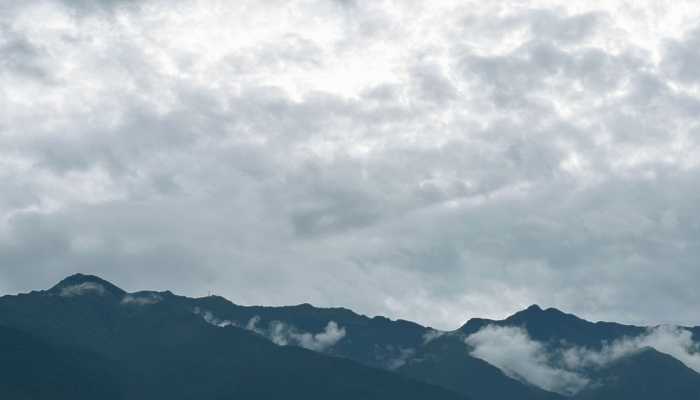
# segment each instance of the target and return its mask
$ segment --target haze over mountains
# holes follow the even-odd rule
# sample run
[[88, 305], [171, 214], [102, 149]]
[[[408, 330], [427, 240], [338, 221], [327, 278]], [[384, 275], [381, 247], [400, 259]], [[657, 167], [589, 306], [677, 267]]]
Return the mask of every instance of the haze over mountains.
[[112, 399], [271, 398], [283, 395], [291, 398], [388, 399], [568, 399], [697, 399], [700, 394], [698, 328], [630, 326], [612, 323], [592, 323], [554, 309], [532, 306], [502, 321], [472, 319], [454, 331], [442, 332], [408, 321], [363, 316], [343, 308], [317, 308], [307, 304], [283, 307], [240, 306], [221, 297], [187, 298], [168, 292], [145, 291], [128, 293], [111, 283], [94, 276], [76, 274], [49, 289], [0, 298], [0, 397], [16, 399]]

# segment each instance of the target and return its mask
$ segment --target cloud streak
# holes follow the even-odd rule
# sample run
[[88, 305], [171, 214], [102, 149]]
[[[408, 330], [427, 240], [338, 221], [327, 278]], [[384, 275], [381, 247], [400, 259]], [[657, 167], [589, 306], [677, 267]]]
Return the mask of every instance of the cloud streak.
[[217, 327], [225, 327], [232, 326], [242, 328], [256, 333], [267, 338], [277, 345], [282, 346], [292, 345], [302, 347], [313, 351], [322, 352], [329, 350], [346, 336], [346, 332], [345, 328], [340, 326], [334, 321], [329, 321], [321, 332], [315, 333], [305, 332], [291, 325], [281, 321], [274, 320], [269, 322], [266, 327], [260, 327], [261, 317], [255, 316], [245, 323], [240, 323], [236, 321], [221, 319], [215, 316], [212, 312], [201, 309], [197, 307], [192, 311], [196, 314], [201, 315], [206, 322]]
[[137, 293], [133, 294], [128, 294], [123, 297], [120, 304], [139, 305], [139, 306], [157, 304], [163, 300], [162, 296], [156, 293]]
[[95, 294], [101, 296], [105, 294], [106, 290], [104, 286], [98, 283], [92, 282], [85, 282], [83, 283], [62, 287], [60, 291], [59, 296], [64, 297], [73, 297], [80, 296], [88, 294]]

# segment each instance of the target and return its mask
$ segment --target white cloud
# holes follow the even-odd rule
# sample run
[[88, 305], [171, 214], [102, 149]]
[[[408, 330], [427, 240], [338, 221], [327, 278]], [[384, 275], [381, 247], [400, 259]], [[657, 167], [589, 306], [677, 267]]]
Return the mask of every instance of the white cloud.
[[423, 336], [423, 344], [427, 344], [436, 339], [442, 336], [448, 332], [433, 329], [429, 329]]
[[700, 344], [693, 342], [691, 331], [680, 327], [667, 325], [650, 328], [645, 333], [635, 337], [626, 337], [604, 345], [599, 349], [541, 343], [530, 338], [526, 330], [519, 327], [503, 327], [488, 325], [465, 339], [465, 343], [471, 348], [471, 354], [492, 364], [510, 376], [548, 390], [564, 394], [574, 394], [589, 384], [594, 382], [587, 374], [591, 368], [602, 368], [610, 363], [648, 347], [653, 348], [660, 352], [673, 356], [695, 371], [700, 372]]
[[196, 306], [193, 310], [194, 314], [201, 315], [205, 322], [215, 326], [223, 328], [223, 327], [234, 326], [238, 327], [239, 325], [237, 322], [229, 320], [221, 319], [217, 317], [210, 311], [202, 309]]
[[59, 296], [64, 297], [71, 297], [80, 296], [86, 294], [96, 294], [101, 296], [105, 294], [106, 290], [103, 285], [93, 282], [83, 282], [83, 283], [62, 287]]
[[389, 353], [393, 353], [397, 355], [393, 358], [389, 359], [386, 363], [387, 369], [394, 370], [399, 368], [406, 364], [416, 353], [416, 350], [412, 348], [400, 348], [394, 349], [392, 345], [391, 347], [387, 349]]
[[254, 316], [246, 323], [245, 328], [248, 330], [253, 331], [258, 333], [262, 333], [262, 331], [257, 326], [261, 319], [259, 316]]
[[346, 336], [346, 332], [345, 328], [341, 327], [334, 321], [329, 321], [322, 332], [316, 333], [305, 332], [300, 330], [294, 326], [281, 321], [270, 321], [266, 328], [259, 326], [261, 319], [259, 316], [254, 316], [244, 324], [235, 321], [217, 318], [212, 312], [196, 308], [192, 311], [196, 314], [201, 315], [207, 323], [219, 327], [224, 327], [231, 326], [240, 327], [256, 333], [269, 339], [274, 343], [281, 346], [293, 345], [320, 352], [326, 351], [336, 344]]
[[582, 348], [571, 348], [563, 350], [563, 359], [567, 367], [574, 369], [589, 367], [603, 366], [618, 359], [647, 347], [653, 348], [660, 352], [673, 356], [690, 368], [700, 373], [700, 344], [694, 342], [690, 331], [681, 327], [669, 325], [664, 325], [650, 328], [643, 334], [637, 337], [623, 338], [605, 346], [600, 350], [593, 350]]
[[335, 321], [329, 321], [323, 331], [315, 334], [307, 332], [303, 332], [292, 326], [279, 321], [272, 321], [269, 325], [266, 335], [275, 343], [279, 345], [296, 345], [310, 350], [319, 351], [324, 351], [330, 348], [346, 336], [346, 332], [345, 328], [339, 327]]
[[676, 358], [685, 364], [690, 368], [700, 373], [700, 344], [692, 341], [692, 332], [686, 329], [680, 327], [668, 325], [664, 325], [652, 329], [645, 335], [637, 340], [638, 345], [641, 347], [645, 346], [652, 347], [660, 352], [668, 354]]
[[122, 304], [145, 305], [149, 305], [158, 303], [164, 299], [159, 294], [153, 293], [139, 293], [137, 294], [128, 294], [123, 297], [121, 301]]
[[510, 376], [548, 390], [564, 394], [572, 394], [577, 392], [589, 383], [589, 379], [578, 373], [559, 368], [554, 364], [549, 351], [543, 344], [532, 340], [524, 329], [517, 327], [501, 327], [490, 325], [476, 332], [465, 339], [466, 344], [472, 348], [471, 354], [475, 357], [482, 359], [497, 367]]

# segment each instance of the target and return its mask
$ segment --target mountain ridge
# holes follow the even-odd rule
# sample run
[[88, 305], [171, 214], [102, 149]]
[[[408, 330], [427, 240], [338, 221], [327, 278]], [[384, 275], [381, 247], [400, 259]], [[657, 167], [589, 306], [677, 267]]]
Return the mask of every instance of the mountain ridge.
[[[448, 400], [465, 400], [465, 397], [440, 387], [418, 381], [387, 371], [368, 367], [344, 358], [332, 357], [294, 346], [278, 346], [256, 333], [236, 326], [216, 327], [187, 307], [182, 307], [182, 299], [174, 295], [147, 302], [123, 302], [132, 294], [126, 293], [120, 298], [113, 296], [122, 292], [111, 289], [104, 291], [91, 287], [86, 291], [64, 293], [64, 289], [91, 283], [103, 285], [101, 281], [80, 276], [68, 280], [54, 289], [17, 296], [6, 296], [0, 299], [0, 326], [8, 326], [12, 329], [37, 335], [38, 339], [53, 346], [80, 348], [126, 366], [120, 377], [123, 384], [117, 388], [125, 394], [111, 393], [116, 398], [155, 398], [172, 399], [211, 398], [270, 398], [289, 395], [295, 398], [320, 399], [331, 397], [339, 399], [434, 398]], [[0, 393], [0, 397], [16, 396], [15, 387]], [[24, 396], [33, 396], [27, 391]]]
[[[194, 361], [211, 375], [197, 375], [197, 385], [180, 387], [178, 391], [195, 395], [211, 394], [202, 382], [213, 379], [221, 393], [240, 394], [241, 387], [247, 387], [247, 395], [263, 395], [241, 381], [233, 387], [216, 378], [218, 372], [210, 366], [216, 364], [223, 371], [247, 376], [250, 381], [263, 377], [269, 380], [279, 379], [280, 374], [294, 376], [297, 382], [290, 382], [289, 390], [310, 390], [319, 395], [337, 394], [340, 389], [357, 394], [357, 390], [366, 391], [368, 382], [393, 388], [380, 396], [401, 392], [403, 386], [412, 387], [414, 392], [431, 393], [436, 397], [482, 400], [494, 398], [519, 398], [525, 400], [562, 400], [568, 397], [535, 386], [516, 374], [508, 374], [483, 359], [474, 357], [465, 339], [488, 326], [520, 329], [547, 349], [563, 345], [589, 350], [600, 350], [604, 344], [643, 333], [650, 328], [606, 322], [591, 322], [560, 310], [532, 305], [502, 320], [472, 318], [455, 331], [441, 332], [411, 321], [380, 316], [369, 317], [343, 307], [316, 307], [308, 303], [281, 307], [239, 305], [219, 295], [192, 298], [165, 291], [142, 290], [130, 293], [95, 275], [73, 274], [46, 290], [0, 297], [0, 325], [32, 333], [50, 345], [79, 347], [102, 357], [131, 365], [129, 373], [123, 376], [132, 389], [138, 387], [150, 393], [157, 393], [160, 389], [151, 382], [184, 378], [178, 368], [190, 368]], [[260, 361], [261, 356], [246, 351], [257, 348], [270, 359], [293, 360], [315, 366], [326, 365], [328, 379], [336, 382], [334, 386], [320, 387], [306, 381], [307, 376], [297, 374], [298, 367], [288, 361], [282, 363], [287, 369], [278, 370]], [[693, 388], [700, 375], [689, 369], [677, 368], [679, 377], [667, 376], [660, 388], [677, 378], [678, 384]], [[656, 360], [636, 359], [640, 375], [662, 363], [657, 356]], [[600, 380], [608, 388], [634, 393], [631, 382], [627, 380], [624, 387], [616, 387], [614, 381]], [[350, 387], [339, 381], [335, 371], [348, 371], [355, 379]], [[246, 367], [230, 361], [246, 353], [249, 360]], [[195, 350], [201, 343], [217, 344], [221, 349]], [[167, 371], [153, 372], [145, 366], [168, 365]], [[592, 388], [586, 387], [580, 396], [592, 394]], [[353, 364], [338, 364], [327, 359], [347, 361]], [[244, 367], [257, 371], [244, 373]], [[578, 395], [568, 398], [579, 400]]]

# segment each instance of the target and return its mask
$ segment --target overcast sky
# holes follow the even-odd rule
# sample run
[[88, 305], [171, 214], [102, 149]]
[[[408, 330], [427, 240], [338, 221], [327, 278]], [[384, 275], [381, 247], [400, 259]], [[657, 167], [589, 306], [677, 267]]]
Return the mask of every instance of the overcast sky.
[[202, 297], [210, 290], [240, 304], [311, 304], [348, 307], [365, 314], [406, 318], [445, 329], [454, 329], [471, 316], [501, 318], [532, 303], [557, 307], [585, 317], [636, 323], [700, 323], [700, 5], [695, 1], [308, 1], [254, 1], [0, 0], [0, 294], [46, 288], [75, 271], [97, 274], [128, 290], [155, 289]]

